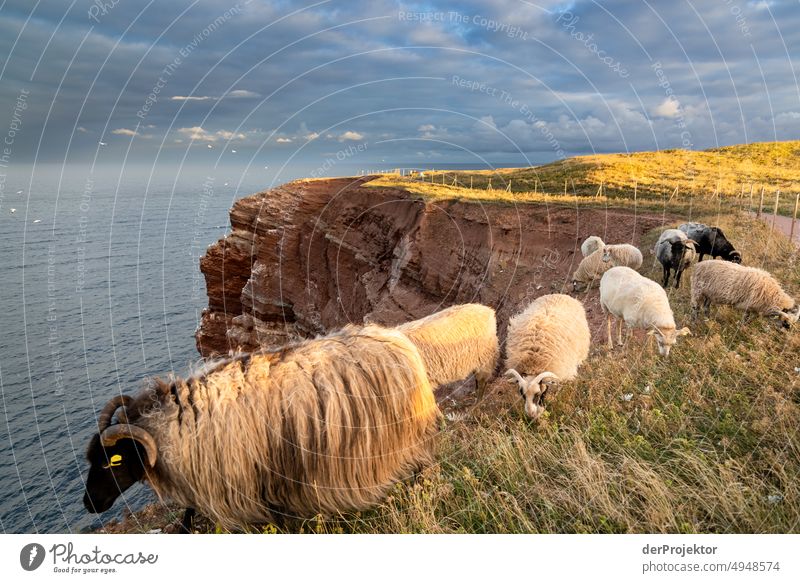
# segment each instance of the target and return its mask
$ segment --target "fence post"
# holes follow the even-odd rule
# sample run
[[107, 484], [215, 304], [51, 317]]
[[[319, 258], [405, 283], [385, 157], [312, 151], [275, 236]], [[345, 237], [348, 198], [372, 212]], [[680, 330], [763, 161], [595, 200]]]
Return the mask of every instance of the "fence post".
[[762, 216], [764, 199], [765, 190], [765, 186], [762, 184], [760, 195], [760, 199], [759, 206], [757, 214], [757, 218], [760, 218]]
[[567, 178], [565, 178], [564, 183], [564, 195], [566, 198], [567, 192]]
[[748, 212], [748, 213], [752, 212], [752, 205], [753, 195], [754, 185], [751, 181], [750, 190], [749, 199]]
[[779, 204], [780, 190], [776, 190], [776, 197], [775, 201], [773, 217], [772, 224], [772, 229], [774, 230], [776, 225], [776, 221], [778, 209]]
[[800, 192], [796, 196], [793, 213], [793, 218], [790, 229], [790, 236], [789, 234], [790, 241], [794, 242], [794, 236], [795, 224], [797, 220], [798, 208], [800, 201]]

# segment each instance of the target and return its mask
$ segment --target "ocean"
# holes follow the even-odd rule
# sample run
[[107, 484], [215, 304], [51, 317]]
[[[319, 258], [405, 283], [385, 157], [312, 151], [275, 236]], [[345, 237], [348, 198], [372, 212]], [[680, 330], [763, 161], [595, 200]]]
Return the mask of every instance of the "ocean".
[[[107, 400], [116, 394], [135, 392], [148, 376], [185, 373], [198, 358], [193, 335], [207, 301], [199, 260], [207, 247], [229, 231], [228, 211], [235, 199], [309, 173], [307, 168], [282, 173], [278, 181], [270, 172], [196, 167], [155, 173], [144, 167], [106, 168], [42, 166], [4, 176], [0, 196], [0, 444], [0, 529], [6, 533], [56, 533], [88, 531], [156, 499], [148, 487], [138, 484], [127, 491], [106, 514], [90, 516], [83, 507], [82, 500], [87, 464], [84, 450], [96, 427], [96, 415]], [[363, 169], [339, 165], [334, 169], [338, 175], [360, 174]]]

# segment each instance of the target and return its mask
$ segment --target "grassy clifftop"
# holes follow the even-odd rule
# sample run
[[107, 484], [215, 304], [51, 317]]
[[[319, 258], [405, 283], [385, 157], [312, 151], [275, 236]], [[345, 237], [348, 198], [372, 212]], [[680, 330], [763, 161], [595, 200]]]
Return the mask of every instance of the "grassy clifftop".
[[425, 196], [471, 198], [484, 200], [535, 201], [544, 198], [543, 193], [551, 200], [597, 198], [596, 201], [610, 201], [623, 204], [631, 198], [635, 186], [638, 198], [644, 202], [672, 197], [672, 202], [679, 203], [689, 200], [716, 199], [716, 193], [723, 200], [736, 201], [745, 207], [750, 203], [751, 187], [754, 207], [758, 205], [762, 186], [765, 192], [765, 208], [773, 208], [776, 190], [781, 192], [780, 209], [787, 214], [793, 206], [795, 195], [800, 192], [800, 141], [788, 141], [729, 146], [702, 151], [670, 150], [624, 154], [601, 154], [575, 157], [536, 167], [475, 171], [426, 172], [424, 176], [403, 177], [388, 175], [373, 185], [401, 186]]

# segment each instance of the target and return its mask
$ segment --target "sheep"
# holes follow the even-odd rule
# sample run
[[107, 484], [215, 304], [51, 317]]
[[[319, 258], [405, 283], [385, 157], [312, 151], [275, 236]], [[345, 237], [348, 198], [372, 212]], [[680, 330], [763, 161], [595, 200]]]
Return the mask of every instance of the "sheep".
[[677, 229], [667, 229], [662, 232], [655, 246], [654, 252], [663, 269], [663, 288], [668, 287], [671, 270], [675, 270], [675, 289], [679, 288], [683, 271], [690, 266], [696, 255], [695, 247], [696, 243], [687, 237], [685, 233]]
[[642, 254], [636, 247], [626, 244], [618, 244], [616, 245], [605, 245], [583, 259], [573, 274], [572, 279], [572, 287], [575, 292], [582, 291], [598, 283], [603, 273], [614, 266], [622, 265], [637, 269], [642, 266]]
[[499, 357], [499, 347], [495, 312], [492, 308], [479, 304], [463, 304], [450, 307], [423, 318], [400, 325], [396, 328], [408, 337], [419, 351], [425, 366], [430, 384], [435, 387], [463, 379], [474, 373], [476, 381], [478, 400], [482, 399], [486, 384], [493, 377]]
[[543, 404], [545, 395], [561, 380], [568, 380], [576, 377], [579, 366], [589, 355], [591, 336], [583, 303], [569, 296], [561, 294], [550, 294], [537, 298], [523, 311], [509, 319], [506, 349], [505, 373], [518, 381], [520, 394], [525, 401], [525, 413], [535, 420], [544, 410]]
[[574, 292], [583, 291], [593, 286], [604, 272], [611, 267], [611, 264], [603, 261], [604, 252], [604, 248], [599, 248], [582, 259], [576, 270], [572, 274], [572, 288]]
[[149, 483], [157, 495], [202, 512], [227, 529], [293, 516], [306, 518], [368, 508], [381, 500], [393, 484], [432, 462], [432, 445], [440, 415], [418, 351], [401, 332], [377, 326], [349, 327], [335, 333], [270, 351], [241, 354], [208, 364], [198, 377], [153, 379], [135, 398], [127, 395], [111, 399], [98, 418], [98, 432], [91, 439], [86, 453], [90, 464], [83, 504], [90, 513], [109, 509], [120, 494], [139, 479]]
[[605, 245], [602, 261], [611, 264], [611, 266], [626, 266], [636, 270], [640, 268], [643, 262], [643, 257], [641, 251], [633, 245], [626, 244]]
[[690, 222], [682, 224], [677, 228], [687, 234], [688, 238], [696, 242], [699, 255], [698, 262], [702, 262], [705, 254], [711, 255], [714, 260], [720, 256], [723, 260], [741, 264], [742, 260], [741, 253], [734, 248], [719, 227], [710, 227], [701, 223]]
[[601, 238], [597, 236], [590, 236], [583, 242], [581, 246], [581, 251], [584, 258], [591, 254], [595, 251], [604, 247], [605, 244]]
[[691, 285], [691, 302], [693, 314], [696, 318], [700, 306], [708, 314], [712, 303], [732, 306], [743, 311], [770, 317], [778, 317], [783, 327], [787, 329], [800, 318], [800, 304], [785, 292], [777, 280], [768, 272], [757, 268], [743, 266], [733, 263], [712, 259], [696, 266]]
[[622, 345], [622, 319], [629, 328], [647, 329], [649, 335], [656, 335], [659, 353], [664, 357], [668, 356], [671, 348], [680, 336], [690, 334], [689, 328], [676, 329], [674, 318], [666, 293], [657, 283], [624, 266], [610, 268], [602, 277], [600, 285], [600, 303], [602, 311], [607, 317], [608, 347], [613, 349], [611, 317], [619, 318], [618, 344]]

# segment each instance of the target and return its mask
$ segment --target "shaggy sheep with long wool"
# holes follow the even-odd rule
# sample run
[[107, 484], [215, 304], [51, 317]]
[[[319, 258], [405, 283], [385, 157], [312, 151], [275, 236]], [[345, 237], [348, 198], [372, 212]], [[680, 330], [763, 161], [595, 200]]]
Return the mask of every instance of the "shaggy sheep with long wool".
[[97, 421], [99, 432], [92, 437], [87, 454], [91, 465], [86, 485], [85, 507], [93, 513], [107, 510], [123, 490], [140, 479], [148, 482], [159, 496], [196, 509], [229, 529], [286, 517], [304, 517], [366, 509], [382, 500], [394, 483], [407, 477], [432, 462], [432, 443], [440, 414], [418, 350], [401, 332], [376, 326], [347, 327], [337, 333], [271, 351], [240, 355], [209, 364], [200, 376], [153, 381], [135, 397], [120, 397], [109, 402]]
[[661, 233], [653, 251], [663, 268], [663, 288], [668, 287], [671, 271], [675, 271], [675, 288], [679, 287], [683, 271], [688, 268], [696, 257], [696, 242], [691, 239], [682, 231], [678, 229], [666, 229]]
[[418, 350], [424, 363], [430, 383], [434, 387], [464, 379], [474, 373], [479, 398], [483, 396], [483, 392], [487, 383], [494, 375], [499, 355], [499, 347], [495, 312], [492, 308], [479, 304], [463, 304], [450, 307], [423, 318], [400, 325], [396, 328], [408, 337]]
[[797, 322], [800, 315], [800, 304], [783, 290], [779, 282], [765, 270], [720, 260], [709, 260], [698, 264], [695, 268], [691, 284], [691, 303], [694, 314], [702, 307], [708, 314], [711, 304], [729, 305], [741, 310], [766, 316], [779, 318], [783, 327], [788, 329], [793, 323]]
[[519, 384], [521, 396], [525, 399], [525, 412], [532, 418], [536, 418], [544, 411], [543, 402], [546, 393], [560, 380], [569, 380], [577, 375], [578, 368], [589, 354], [591, 336], [583, 303], [569, 296], [562, 294], [551, 294], [537, 298], [521, 312], [510, 319], [506, 343], [506, 362], [507, 374], [512, 376]]
[[643, 260], [641, 252], [635, 246], [627, 244], [615, 244], [602, 246], [582, 260], [572, 276], [572, 287], [575, 292], [583, 291], [594, 285], [599, 285], [600, 277], [610, 268], [616, 266], [626, 266], [636, 269], [640, 268]]

